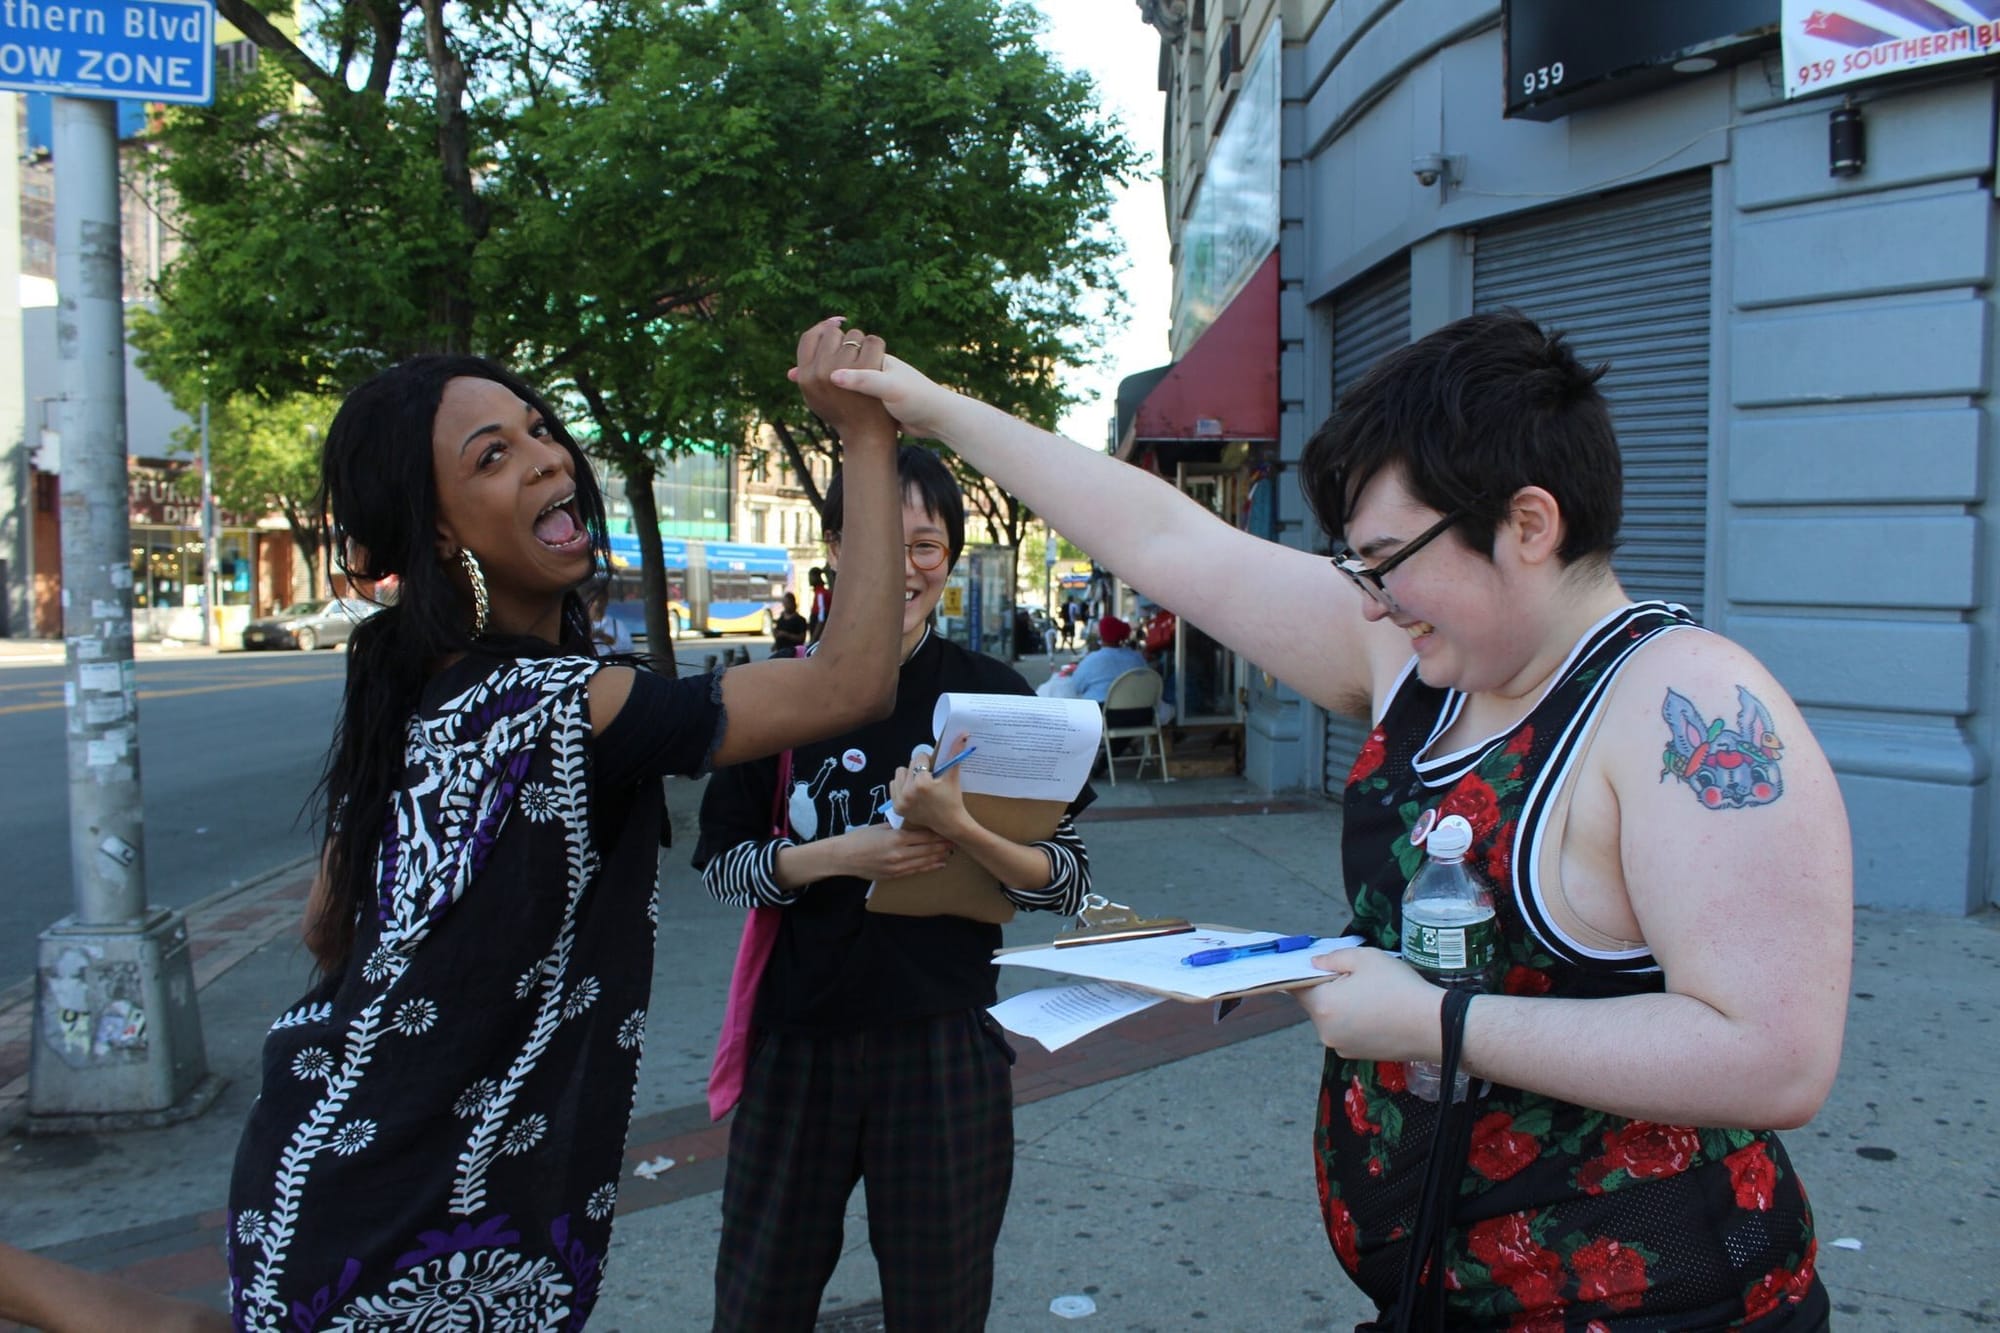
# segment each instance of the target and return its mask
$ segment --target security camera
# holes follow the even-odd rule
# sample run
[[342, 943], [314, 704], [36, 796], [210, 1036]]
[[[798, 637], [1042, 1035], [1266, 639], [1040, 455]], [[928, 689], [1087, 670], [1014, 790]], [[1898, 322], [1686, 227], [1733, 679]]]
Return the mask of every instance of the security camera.
[[1445, 175], [1449, 165], [1444, 155], [1430, 154], [1417, 157], [1412, 161], [1412, 171], [1420, 185], [1427, 187], [1435, 186]]

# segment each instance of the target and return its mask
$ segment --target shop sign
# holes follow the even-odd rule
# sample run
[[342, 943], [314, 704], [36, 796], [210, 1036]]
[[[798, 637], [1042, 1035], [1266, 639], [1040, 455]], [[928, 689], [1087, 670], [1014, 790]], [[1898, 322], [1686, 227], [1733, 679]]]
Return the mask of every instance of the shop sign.
[[[148, 466], [133, 462], [128, 467], [128, 522], [134, 526], [162, 526], [198, 530], [201, 526], [201, 508], [199, 491], [192, 479], [188, 465], [169, 463], [164, 466]], [[251, 526], [248, 520], [217, 508], [217, 528], [241, 528]]]
[[1280, 208], [1280, 28], [1274, 20], [1265, 39], [1243, 73], [1240, 88], [1209, 153], [1182, 236], [1181, 297], [1172, 336], [1176, 356], [1184, 352], [1248, 282], [1278, 243]]
[[1770, 46], [1778, 23], [1780, 0], [1675, 0], [1671, 3], [1624, 4], [1595, 0], [1505, 0], [1503, 7], [1507, 115], [1548, 121], [1590, 106], [1632, 97], [1664, 84], [1709, 71]]
[[129, 470], [129, 522], [135, 526], [145, 525], [196, 528], [201, 526], [201, 509], [199, 493], [181, 488], [179, 470], [158, 469], [133, 465]]
[[1846, 85], [1900, 73], [2000, 54], [2000, 6], [1981, 0], [1783, 0], [1782, 35], [1787, 97], [1809, 95]]

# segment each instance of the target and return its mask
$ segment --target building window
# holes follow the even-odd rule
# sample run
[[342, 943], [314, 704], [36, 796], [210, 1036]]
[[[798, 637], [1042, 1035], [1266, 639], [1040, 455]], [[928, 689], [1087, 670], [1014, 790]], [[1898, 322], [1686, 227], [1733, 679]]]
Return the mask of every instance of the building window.
[[662, 535], [726, 540], [730, 537], [728, 515], [731, 505], [731, 458], [725, 453], [691, 453], [663, 460], [657, 469], [654, 486]]

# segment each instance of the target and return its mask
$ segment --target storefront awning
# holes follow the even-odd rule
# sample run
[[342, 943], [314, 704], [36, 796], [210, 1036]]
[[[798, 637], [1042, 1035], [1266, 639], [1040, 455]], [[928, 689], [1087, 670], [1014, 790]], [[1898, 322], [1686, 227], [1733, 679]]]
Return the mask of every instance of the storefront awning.
[[[1275, 251], [1183, 356], [1170, 366], [1128, 377], [1120, 387], [1118, 455], [1130, 459], [1143, 445], [1169, 442], [1277, 440], [1279, 421], [1278, 257]], [[1127, 417], [1128, 386], [1144, 395]]]

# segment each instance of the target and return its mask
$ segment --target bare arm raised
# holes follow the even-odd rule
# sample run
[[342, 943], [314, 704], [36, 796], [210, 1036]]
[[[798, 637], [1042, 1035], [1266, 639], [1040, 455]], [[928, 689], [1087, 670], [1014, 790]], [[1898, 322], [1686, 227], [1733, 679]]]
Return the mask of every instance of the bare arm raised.
[[1364, 623], [1360, 596], [1324, 558], [1257, 538], [1232, 527], [1158, 477], [943, 388], [906, 363], [888, 356], [881, 371], [837, 371], [834, 383], [877, 397], [908, 431], [942, 441], [1133, 586], [1324, 707], [1357, 714], [1409, 656], [1408, 639], [1392, 626]]
[[[836, 369], [880, 365], [883, 341], [830, 318], [802, 334], [794, 377], [811, 407], [834, 429], [843, 443], [847, 515], [843, 529], [841, 593], [834, 603], [819, 650], [811, 658], [764, 661], [734, 668], [722, 677], [722, 698], [729, 722], [712, 762], [719, 768], [852, 730], [887, 714], [894, 705], [902, 607], [903, 555], [894, 422], [873, 399], [835, 387], [831, 377]], [[601, 731], [624, 705], [632, 687], [632, 671], [614, 667], [598, 671], [589, 684], [592, 728]]]

